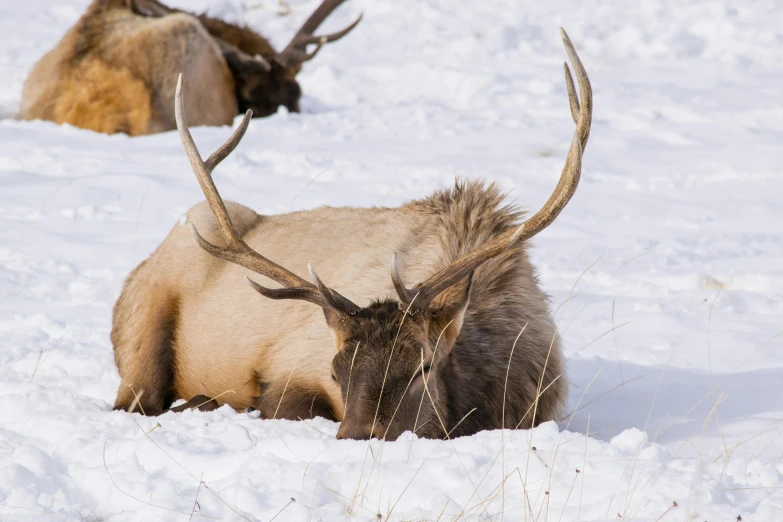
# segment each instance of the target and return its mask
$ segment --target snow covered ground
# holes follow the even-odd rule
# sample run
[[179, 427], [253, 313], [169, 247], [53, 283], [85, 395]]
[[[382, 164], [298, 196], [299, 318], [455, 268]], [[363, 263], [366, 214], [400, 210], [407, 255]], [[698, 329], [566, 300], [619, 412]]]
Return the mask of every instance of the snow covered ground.
[[[533, 210], [543, 202], [556, 183], [573, 131], [564, 88], [559, 25], [569, 32], [591, 77], [595, 98], [594, 123], [579, 191], [555, 224], [534, 240], [534, 256], [545, 290], [551, 293], [568, 355], [572, 417], [528, 431], [487, 432], [454, 441], [425, 441], [406, 435], [394, 443], [334, 440], [337, 425], [320, 419], [306, 422], [264, 421], [226, 409], [149, 418], [110, 411], [118, 384], [109, 337], [111, 309], [126, 274], [155, 248], [185, 210], [203, 198], [175, 133], [139, 138], [107, 136], [49, 123], [13, 121], [27, 70], [83, 12], [88, 0], [5, 0], [0, 6], [0, 172], [0, 516], [5, 520], [386, 520], [478, 520], [585, 521], [604, 519], [771, 522], [783, 519], [783, 105], [783, 7], [778, 0], [534, 1], [350, 0], [326, 26], [338, 27], [364, 10], [365, 20], [351, 36], [325, 49], [301, 74], [304, 112], [254, 120], [240, 147], [215, 175], [222, 194], [269, 214], [326, 205], [395, 205], [451, 183], [455, 176], [483, 177], [503, 184], [512, 199]], [[277, 0], [177, 0], [174, 4], [249, 23], [283, 46], [317, 0], [291, 0], [292, 15], [277, 16]], [[229, 134], [229, 128], [197, 128], [193, 133], [202, 150], [213, 150]]]

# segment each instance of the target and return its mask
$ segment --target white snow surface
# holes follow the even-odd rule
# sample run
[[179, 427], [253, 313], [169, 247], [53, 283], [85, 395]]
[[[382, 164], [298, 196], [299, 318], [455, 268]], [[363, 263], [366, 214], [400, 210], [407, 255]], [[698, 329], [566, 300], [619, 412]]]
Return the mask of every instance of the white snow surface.
[[[569, 32], [590, 76], [594, 91], [594, 122], [579, 190], [556, 222], [533, 240], [532, 254], [564, 337], [574, 416], [530, 430], [492, 431], [450, 441], [421, 440], [407, 433], [395, 442], [337, 441], [337, 424], [321, 419], [306, 422], [266, 421], [224, 407], [211, 413], [193, 411], [150, 418], [111, 410], [119, 380], [109, 338], [112, 306], [129, 271], [149, 255], [190, 206], [204, 199], [175, 132], [139, 138], [101, 135], [67, 126], [14, 120], [25, 75], [83, 11], [88, 0], [0, 2], [0, 294], [0, 516], [4, 520], [324, 520], [470, 520], [589, 521], [598, 519], [771, 522], [783, 519], [783, 180], [783, 5], [777, 0], [604, 1], [539, 0], [351, 0], [330, 18], [325, 29], [340, 27], [363, 10], [365, 19], [350, 37], [328, 47], [300, 73], [304, 112], [254, 120], [240, 147], [215, 173], [222, 195], [269, 214], [328, 205], [396, 205], [452, 183], [455, 176], [493, 180], [509, 191], [509, 199], [534, 211], [556, 185], [573, 131], [563, 79], [560, 25]], [[278, 0], [177, 0], [174, 4], [249, 24], [282, 46], [318, 1], [290, 0], [291, 15], [278, 16]], [[199, 147], [207, 153], [224, 141], [230, 128], [194, 128]]]

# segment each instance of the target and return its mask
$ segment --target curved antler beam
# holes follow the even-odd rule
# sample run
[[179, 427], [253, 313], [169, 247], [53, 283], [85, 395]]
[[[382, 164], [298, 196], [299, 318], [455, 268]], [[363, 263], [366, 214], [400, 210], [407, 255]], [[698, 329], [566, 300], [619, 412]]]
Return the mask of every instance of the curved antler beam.
[[[463, 256], [412, 289], [405, 288], [396, 265], [396, 256], [393, 260], [392, 277], [395, 288], [402, 302], [420, 309], [426, 309], [437, 295], [466, 277], [485, 262], [501, 254], [516, 245], [534, 236], [552, 223], [571, 199], [578, 185], [581, 175], [582, 156], [589, 137], [592, 114], [592, 90], [588, 76], [566, 32], [561, 27], [560, 31], [567, 55], [573, 66], [579, 86], [581, 102], [576, 94], [574, 84], [567, 63], [565, 67], [566, 85], [572, 117], [577, 126], [559, 181], [554, 191], [541, 209], [517, 227], [506, 231]], [[413, 305], [413, 298], [415, 294], [419, 296]]]
[[[300, 28], [283, 51], [276, 56], [276, 60], [283, 65], [292, 66], [308, 61], [315, 57], [324, 44], [339, 40], [352, 31], [364, 17], [362, 12], [355, 21], [340, 31], [324, 35], [317, 35], [313, 34], [323, 22], [344, 0], [324, 0], [308, 18]], [[317, 48], [308, 54], [307, 45], [316, 44]]]
[[214, 152], [204, 162], [189, 130], [185, 116], [182, 74], [178, 79], [175, 97], [175, 117], [179, 134], [193, 170], [211, 209], [218, 223], [219, 228], [227, 243], [227, 247], [219, 247], [209, 242], [201, 236], [195, 226], [191, 223], [192, 232], [199, 246], [214, 257], [233, 263], [265, 276], [280, 284], [284, 288], [270, 289], [262, 286], [247, 278], [251, 287], [264, 296], [274, 299], [294, 299], [303, 300], [350, 315], [355, 314], [359, 308], [347, 299], [327, 287], [315, 276], [316, 286], [268, 259], [248, 246], [240, 236], [234, 227], [224, 202], [217, 189], [212, 178], [212, 172], [237, 146], [246, 132], [253, 112], [248, 110], [240, 124], [227, 141]]

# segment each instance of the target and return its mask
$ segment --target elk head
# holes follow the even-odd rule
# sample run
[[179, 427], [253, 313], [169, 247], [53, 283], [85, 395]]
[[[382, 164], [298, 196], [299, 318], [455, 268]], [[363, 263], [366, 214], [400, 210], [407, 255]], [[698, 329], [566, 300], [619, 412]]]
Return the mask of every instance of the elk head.
[[[337, 32], [321, 36], [313, 34], [334, 9], [346, 0], [324, 0], [303, 24], [282, 52], [266, 57], [259, 54], [252, 57], [240, 51], [229, 58], [224, 50], [224, 55], [234, 75], [238, 105], [241, 112], [252, 110], [255, 117], [262, 117], [274, 114], [279, 106], [284, 106], [291, 112], [299, 112], [299, 102], [301, 95], [301, 89], [296, 79], [304, 63], [314, 58], [324, 45], [338, 40], [353, 30], [362, 18], [361, 14], [352, 24]], [[314, 46], [311, 51], [307, 51], [309, 46]]]
[[226, 248], [207, 243], [193, 226], [194, 236], [199, 245], [213, 256], [239, 265], [276, 281], [282, 288], [266, 288], [247, 278], [251, 287], [266, 298], [303, 300], [321, 307], [336, 344], [336, 352], [332, 364], [332, 378], [340, 387], [344, 404], [344, 418], [337, 434], [338, 438], [368, 439], [372, 437], [394, 439], [407, 430], [416, 430], [426, 419], [428, 432], [446, 435], [453, 426], [444, 426], [439, 413], [446, 398], [439, 374], [448, 361], [470, 303], [470, 290], [473, 273], [482, 264], [532, 237], [552, 223], [574, 194], [581, 174], [581, 158], [591, 130], [592, 94], [588, 77], [566, 33], [560, 29], [565, 47], [578, 79], [581, 101], [577, 97], [568, 65], [564, 63], [567, 90], [573, 119], [577, 126], [558, 185], [542, 208], [519, 226], [501, 233], [412, 288], [406, 287], [400, 274], [396, 253], [392, 258], [391, 278], [399, 300], [382, 299], [362, 308], [323, 283], [310, 265], [309, 271], [312, 282], [303, 279], [251, 249], [237, 234], [211, 176], [212, 170], [236, 147], [248, 126], [251, 115], [249, 110], [230, 139], [204, 162], [193, 141], [184, 118], [181, 77], [177, 88], [175, 113], [178, 129], [193, 169], [227, 243]]
[[[355, 28], [362, 19], [362, 14], [352, 23], [340, 31], [324, 35], [314, 35], [315, 31], [344, 0], [324, 0], [302, 25], [282, 52], [276, 52], [266, 40], [248, 28], [240, 27], [202, 14], [199, 19], [218, 45], [234, 77], [236, 97], [240, 113], [251, 110], [254, 117], [265, 117], [275, 113], [280, 105], [292, 112], [299, 112], [301, 89], [296, 79], [304, 63], [314, 58], [325, 44], [339, 40]], [[132, 0], [132, 8], [138, 15], [157, 17], [180, 11], [168, 7], [155, 0]]]

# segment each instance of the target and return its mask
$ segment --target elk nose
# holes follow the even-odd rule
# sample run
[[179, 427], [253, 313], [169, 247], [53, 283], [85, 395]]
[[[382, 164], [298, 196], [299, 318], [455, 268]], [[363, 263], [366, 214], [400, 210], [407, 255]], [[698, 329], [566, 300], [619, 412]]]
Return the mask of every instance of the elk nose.
[[377, 433], [373, 433], [371, 424], [366, 426], [362, 425], [355, 426], [342, 422], [336, 436], [337, 439], [368, 440], [371, 438], [378, 438]]

